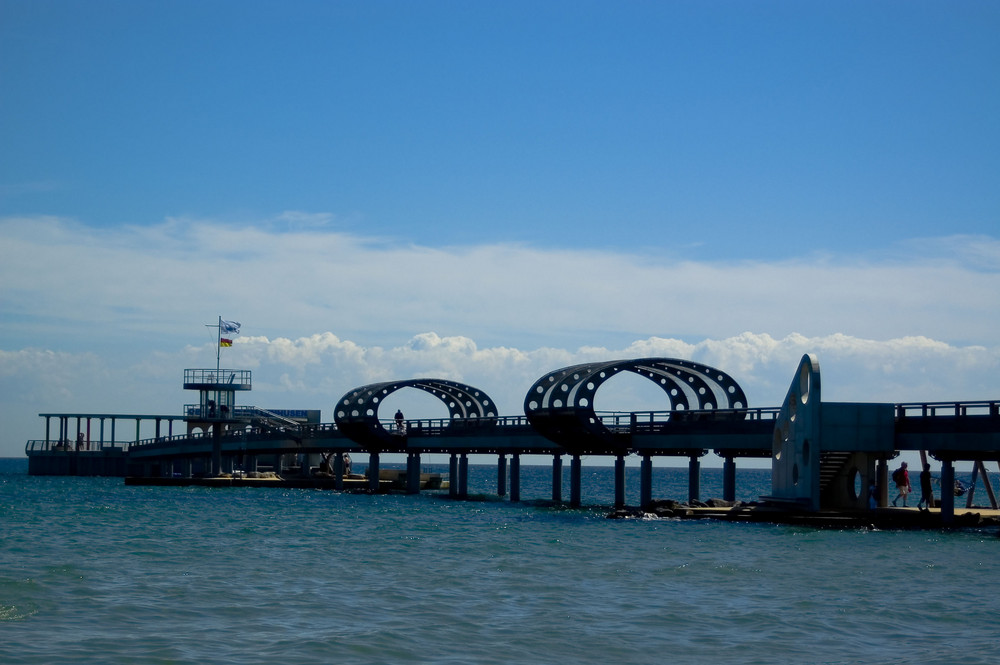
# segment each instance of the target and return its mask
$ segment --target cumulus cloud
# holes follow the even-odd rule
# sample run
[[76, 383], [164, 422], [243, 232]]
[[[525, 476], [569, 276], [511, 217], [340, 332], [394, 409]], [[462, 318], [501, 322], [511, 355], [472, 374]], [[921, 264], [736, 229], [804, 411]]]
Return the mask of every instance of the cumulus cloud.
[[[520, 349], [500, 346], [480, 348], [472, 338], [422, 333], [392, 348], [368, 347], [326, 332], [292, 339], [251, 336], [240, 338], [225, 363], [254, 370], [254, 390], [241, 400], [270, 408], [322, 409], [325, 420], [332, 420], [332, 404], [353, 388], [378, 381], [424, 377], [451, 379], [475, 385], [493, 397], [503, 415], [520, 415], [525, 394], [535, 380], [554, 369], [581, 362], [656, 356], [685, 358], [723, 369], [742, 385], [752, 406], [779, 406], [803, 353], [818, 354], [824, 377], [824, 399], [831, 401], [909, 402], [996, 398], [994, 377], [1000, 368], [1000, 347], [957, 346], [919, 336], [880, 341], [835, 334], [816, 338], [795, 334], [778, 339], [762, 333], [744, 333], [729, 338], [708, 339], [692, 344], [676, 339], [652, 337], [618, 348], [597, 347]], [[18, 395], [4, 400], [5, 422], [31, 426], [34, 414], [44, 411], [79, 412], [177, 413], [184, 397], [179, 387], [183, 369], [211, 358], [215, 346], [186, 347], [174, 353], [152, 352], [125, 366], [112, 357], [33, 350], [0, 353], [0, 379], [5, 395]], [[653, 384], [631, 374], [628, 382], [600, 390], [596, 406], [610, 410], [639, 410], [667, 408], [667, 401]], [[443, 406], [436, 412], [414, 412], [411, 417], [445, 417]], [[395, 397], [410, 408], [415, 397], [402, 391]], [[24, 442], [4, 440], [9, 455]], [[37, 429], [15, 428], [26, 437], [39, 436]]]

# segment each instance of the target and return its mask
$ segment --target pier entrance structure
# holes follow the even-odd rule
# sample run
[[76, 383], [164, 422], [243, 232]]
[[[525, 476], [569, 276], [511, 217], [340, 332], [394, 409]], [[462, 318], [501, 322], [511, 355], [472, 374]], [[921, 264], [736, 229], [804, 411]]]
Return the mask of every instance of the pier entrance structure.
[[[980, 469], [984, 460], [1000, 460], [1000, 401], [909, 404], [822, 402], [820, 363], [814, 354], [805, 354], [800, 362], [775, 423], [772, 442], [772, 496], [764, 497], [769, 502], [792, 505], [808, 511], [829, 510], [868, 510], [870, 488], [874, 485], [878, 507], [887, 507], [890, 488], [889, 461], [903, 451], [919, 451], [923, 460], [929, 455], [941, 462], [940, 503], [942, 520], [947, 524], [954, 515], [955, 460], [973, 461]], [[910, 482], [916, 486], [916, 472]]]

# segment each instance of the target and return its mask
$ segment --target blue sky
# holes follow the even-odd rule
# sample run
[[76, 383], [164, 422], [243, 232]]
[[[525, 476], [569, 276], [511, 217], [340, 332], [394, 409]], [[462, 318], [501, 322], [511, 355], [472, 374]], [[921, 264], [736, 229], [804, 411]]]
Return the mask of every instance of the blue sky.
[[0, 0], [0, 408], [7, 425], [0, 454], [19, 454], [25, 438], [41, 435], [40, 411], [174, 412], [185, 399], [178, 388], [182, 369], [215, 360], [203, 327], [219, 314], [244, 321], [244, 333], [228, 359], [254, 365], [257, 403], [293, 408], [323, 408], [367, 380], [434, 374], [475, 382], [517, 413], [524, 390], [547, 370], [587, 358], [683, 353], [721, 367], [742, 383], [754, 405], [778, 404], [802, 352], [821, 351], [827, 387], [838, 400], [984, 399], [997, 396], [1000, 229], [1000, 6], [991, 2], [149, 2]]

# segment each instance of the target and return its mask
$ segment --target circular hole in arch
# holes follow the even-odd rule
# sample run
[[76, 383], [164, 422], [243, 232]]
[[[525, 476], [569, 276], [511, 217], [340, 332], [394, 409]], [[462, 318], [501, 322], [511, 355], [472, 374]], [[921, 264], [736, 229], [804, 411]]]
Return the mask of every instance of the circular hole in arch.
[[592, 382], [588, 382], [586, 386], [587, 390], [592, 392], [595, 388], [595, 384]]
[[551, 383], [555, 381], [555, 376], [549, 376], [548, 379], [549, 382]]
[[579, 405], [577, 406], [586, 407], [589, 405], [589, 400], [586, 398], [580, 398], [577, 403]]
[[703, 396], [706, 392], [706, 388], [703, 386], [698, 389], [698, 393]]
[[704, 405], [704, 409], [710, 410], [715, 408], [713, 403], [709, 402], [708, 402]]
[[580, 377], [579, 378], [579, 374], [575, 374], [574, 373], [573, 378], [574, 381], [578, 381]]
[[366, 415], [370, 417], [375, 415], [375, 410], [370, 408], [366, 410]]
[[536, 410], [538, 407], [538, 403], [535, 401], [530, 401], [527, 406], [529, 410]]
[[354, 417], [358, 417], [359, 415], [359, 414], [358, 410], [352, 410], [351, 414], [353, 418]]
[[339, 410], [337, 413], [337, 417], [339, 418], [343, 418], [345, 416], [345, 412], [343, 410]]
[[801, 400], [802, 404], [806, 404], [809, 399], [809, 394], [811, 387], [811, 373], [809, 364], [803, 363], [800, 373], [799, 382], [799, 392], [801, 396]]
[[564, 392], [568, 392], [569, 390], [569, 386], [566, 384], [562, 384], [561, 386], [561, 390]]
[[736, 392], [736, 390], [735, 386], [731, 385], [728, 387], [728, 391], [731, 395], [732, 394]]
[[541, 386], [537, 386], [536, 391], [536, 392], [540, 394], [544, 393], [544, 388]]
[[862, 495], [863, 488], [861, 472], [857, 467], [852, 467], [848, 476], [848, 485], [852, 500], [857, 501]]
[[562, 400], [558, 399], [557, 399], [553, 401], [553, 406], [558, 408], [563, 406], [563, 404]]

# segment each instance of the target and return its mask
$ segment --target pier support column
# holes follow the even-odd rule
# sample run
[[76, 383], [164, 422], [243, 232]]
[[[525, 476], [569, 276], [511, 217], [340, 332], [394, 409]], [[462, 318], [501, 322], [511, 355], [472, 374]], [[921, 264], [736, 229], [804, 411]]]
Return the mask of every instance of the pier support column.
[[618, 455], [615, 460], [614, 470], [615, 496], [614, 500], [616, 509], [625, 508], [625, 459], [624, 455]]
[[877, 493], [878, 495], [877, 504], [879, 508], [888, 506], [889, 480], [888, 462], [884, 457], [878, 460], [877, 473]]
[[700, 500], [700, 460], [698, 456], [691, 456], [689, 463], [689, 501], [696, 501]]
[[449, 467], [449, 496], [454, 498], [459, 496], [459, 473], [458, 454], [453, 452], [450, 456]]
[[498, 456], [497, 473], [497, 493], [500, 498], [506, 495], [507, 479], [507, 462], [506, 455], [501, 454]]
[[640, 476], [640, 507], [646, 509], [650, 507], [652, 503], [652, 458], [648, 455], [644, 455], [641, 461]]
[[723, 499], [730, 502], [735, 501], [736, 473], [736, 465], [733, 457], [729, 456], [725, 458], [723, 469]]
[[193, 474], [192, 469], [193, 464], [191, 458], [184, 458], [181, 462], [181, 474], [183, 478], [192, 478]]
[[954, 493], [955, 479], [954, 464], [952, 460], [944, 460], [942, 464], [940, 480], [941, 492], [940, 511], [942, 524], [946, 526], [951, 525], [954, 521], [955, 496]]
[[562, 498], [562, 459], [561, 455], [553, 455], [552, 476], [552, 500], [555, 502], [561, 502]]
[[469, 462], [467, 453], [461, 453], [459, 460], [459, 496], [464, 499], [468, 497], [468, 470]]
[[334, 488], [337, 490], [343, 490], [344, 484], [344, 464], [343, 453], [337, 452], [333, 454], [333, 462]]
[[510, 502], [520, 502], [520, 457], [518, 453], [514, 453], [511, 457], [510, 468]]
[[570, 505], [578, 508], [581, 504], [581, 488], [582, 464], [580, 455], [574, 455], [571, 457], [570, 478]]
[[407, 494], [416, 494], [420, 492], [420, 462], [421, 458], [419, 453], [414, 452], [408, 454], [407, 461]]
[[379, 477], [380, 475], [380, 452], [371, 452], [369, 459], [368, 473], [369, 489], [374, 492], [378, 492], [380, 487]]
[[[222, 471], [221, 444], [221, 423], [215, 423], [212, 427], [212, 476], [217, 477], [221, 475]], [[137, 435], [138, 438], [138, 430]]]

